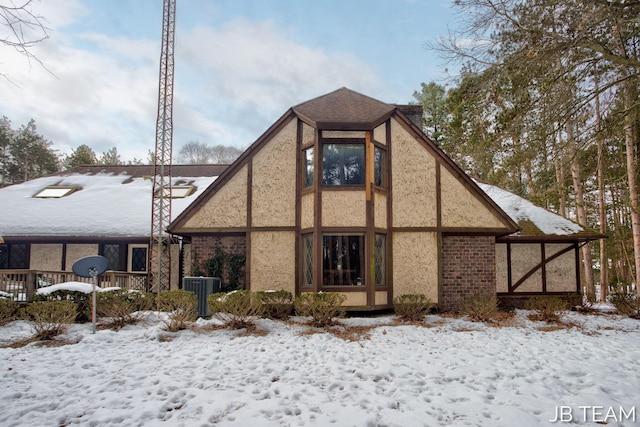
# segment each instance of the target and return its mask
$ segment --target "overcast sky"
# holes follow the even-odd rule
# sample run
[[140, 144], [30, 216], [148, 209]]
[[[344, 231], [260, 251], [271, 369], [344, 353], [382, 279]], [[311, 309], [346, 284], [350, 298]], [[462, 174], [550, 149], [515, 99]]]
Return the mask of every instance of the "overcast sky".
[[[454, 15], [448, 0], [178, 0], [176, 18], [174, 122], [173, 155], [189, 140], [247, 148], [290, 107], [345, 86], [388, 103], [408, 103], [422, 82], [438, 81], [444, 84], [446, 64], [434, 53], [425, 49], [425, 43], [435, 41], [454, 25]], [[7, 116], [15, 129], [33, 117], [39, 130], [63, 155], [85, 143], [100, 154], [115, 145], [123, 160], [146, 159], [148, 150], [154, 149], [162, 20], [162, 0], [33, 0], [33, 10], [47, 18], [50, 38], [32, 50], [50, 72], [7, 47], [0, 47], [0, 92], [0, 116]]]

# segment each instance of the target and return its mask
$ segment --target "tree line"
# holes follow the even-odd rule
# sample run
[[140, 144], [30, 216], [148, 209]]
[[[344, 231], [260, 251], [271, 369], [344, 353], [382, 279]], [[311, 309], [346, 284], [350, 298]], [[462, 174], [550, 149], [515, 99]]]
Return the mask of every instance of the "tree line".
[[594, 298], [595, 282], [601, 282], [600, 297], [604, 297], [607, 286], [617, 287], [640, 282], [640, 216], [638, 194], [640, 135], [640, 2], [616, 0], [457, 0], [453, 3], [465, 18], [459, 29], [428, 48], [439, 50], [444, 58], [461, 62], [461, 76], [446, 86], [434, 82], [423, 83], [413, 97], [424, 106], [424, 129], [439, 146], [471, 175], [483, 181], [500, 186], [608, 236], [593, 248], [588, 244], [582, 247], [583, 272], [588, 296]]
[[[153, 152], [149, 150], [145, 160], [135, 158], [131, 160], [123, 161], [115, 146], [99, 155], [88, 145], [82, 144], [68, 154], [60, 154], [53, 143], [38, 133], [35, 121], [31, 119], [26, 125], [22, 125], [17, 129], [13, 128], [10, 120], [5, 116], [0, 121], [0, 187], [19, 183], [83, 165], [118, 165], [125, 164], [132, 165], [153, 164], [154, 158]], [[211, 146], [201, 142], [193, 141], [184, 145], [175, 156], [175, 162], [182, 164], [230, 164], [244, 151], [237, 148], [221, 145]]]

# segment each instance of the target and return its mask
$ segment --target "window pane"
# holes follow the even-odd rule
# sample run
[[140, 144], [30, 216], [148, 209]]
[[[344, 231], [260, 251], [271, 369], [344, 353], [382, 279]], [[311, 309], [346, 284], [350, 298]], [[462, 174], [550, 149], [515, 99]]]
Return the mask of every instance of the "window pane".
[[365, 178], [365, 153], [364, 144], [323, 144], [323, 185], [363, 185]]
[[147, 272], [147, 248], [137, 247], [133, 247], [131, 250], [131, 272]]
[[375, 266], [375, 286], [382, 286], [386, 285], [385, 281], [386, 274], [386, 270], [385, 266], [386, 262], [386, 236], [381, 234], [375, 234], [375, 246], [374, 250]]
[[364, 236], [360, 235], [325, 235], [323, 238], [323, 286], [360, 286], [364, 284], [363, 280], [364, 264]]
[[0, 246], [0, 268], [5, 269], [25, 269], [29, 268], [28, 263], [28, 244], [4, 244]]
[[386, 159], [386, 152], [378, 147], [375, 147], [374, 152], [374, 181], [376, 186], [385, 187], [386, 185], [385, 179]]
[[303, 151], [303, 181], [304, 187], [308, 187], [313, 186], [314, 174], [314, 151], [313, 147]]
[[303, 279], [302, 286], [309, 286], [313, 285], [313, 235], [309, 234], [302, 237], [302, 244], [303, 252], [302, 256], [303, 260]]
[[117, 271], [121, 270], [120, 265], [120, 244], [104, 244], [102, 247], [102, 253], [101, 255], [105, 257], [109, 262], [109, 270], [113, 270]]

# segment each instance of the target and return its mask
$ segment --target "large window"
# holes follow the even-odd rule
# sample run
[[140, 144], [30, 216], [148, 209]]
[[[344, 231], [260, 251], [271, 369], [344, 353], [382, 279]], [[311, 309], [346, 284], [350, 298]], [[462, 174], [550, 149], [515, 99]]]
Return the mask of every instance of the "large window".
[[325, 234], [323, 237], [323, 286], [364, 286], [364, 235], [329, 235]]
[[323, 178], [323, 185], [333, 186], [346, 185], [364, 185], [365, 179], [365, 151], [364, 144], [338, 143], [325, 143], [322, 148]]
[[100, 248], [99, 254], [105, 257], [109, 262], [108, 270], [120, 271], [124, 270], [122, 263], [122, 255], [121, 251], [120, 244], [102, 244]]

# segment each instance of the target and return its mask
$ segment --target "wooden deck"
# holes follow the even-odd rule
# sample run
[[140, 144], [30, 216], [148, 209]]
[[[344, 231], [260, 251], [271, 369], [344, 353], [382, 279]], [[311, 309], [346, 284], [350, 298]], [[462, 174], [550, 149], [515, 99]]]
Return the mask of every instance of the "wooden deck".
[[[35, 290], [42, 287], [60, 283], [73, 281], [78, 282], [93, 283], [91, 278], [86, 278], [80, 277], [71, 272], [32, 270], [17, 269], [19, 270], [0, 270], [0, 290], [13, 295], [13, 300], [21, 302], [27, 302], [32, 300]], [[98, 285], [103, 288], [110, 287], [119, 287], [123, 289], [148, 291], [148, 276], [145, 272], [144, 274], [113, 271], [108, 271], [98, 277]]]

